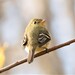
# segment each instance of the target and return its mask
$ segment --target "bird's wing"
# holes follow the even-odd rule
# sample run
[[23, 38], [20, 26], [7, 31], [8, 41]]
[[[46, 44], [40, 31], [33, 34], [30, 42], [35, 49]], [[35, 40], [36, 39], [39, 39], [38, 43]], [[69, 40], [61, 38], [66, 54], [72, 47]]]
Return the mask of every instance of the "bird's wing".
[[23, 41], [23, 46], [25, 46], [26, 45], [28, 40], [27, 35], [25, 35]]
[[51, 40], [51, 36], [50, 38], [49, 34], [44, 33], [40, 33], [39, 35], [38, 42], [40, 47], [44, 45]]

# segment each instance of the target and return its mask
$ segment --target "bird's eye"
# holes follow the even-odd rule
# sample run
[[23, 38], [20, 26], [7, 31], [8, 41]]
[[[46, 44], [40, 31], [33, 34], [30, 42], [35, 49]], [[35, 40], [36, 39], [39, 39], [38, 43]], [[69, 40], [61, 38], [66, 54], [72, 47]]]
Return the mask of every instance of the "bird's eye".
[[35, 20], [34, 24], [38, 23], [36, 22]]

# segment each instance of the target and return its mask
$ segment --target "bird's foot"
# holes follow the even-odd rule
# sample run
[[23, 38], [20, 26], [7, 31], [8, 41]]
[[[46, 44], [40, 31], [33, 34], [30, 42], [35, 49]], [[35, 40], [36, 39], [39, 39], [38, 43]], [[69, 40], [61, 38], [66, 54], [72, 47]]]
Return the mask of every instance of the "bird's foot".
[[45, 46], [44, 49], [46, 52], [47, 54], [48, 52], [48, 50]]

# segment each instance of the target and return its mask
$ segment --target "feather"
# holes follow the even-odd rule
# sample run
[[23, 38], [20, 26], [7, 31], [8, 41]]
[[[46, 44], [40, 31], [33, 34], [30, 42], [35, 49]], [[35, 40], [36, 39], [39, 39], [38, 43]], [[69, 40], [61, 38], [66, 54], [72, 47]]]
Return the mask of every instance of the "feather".
[[29, 64], [32, 62], [33, 62], [35, 50], [33, 49], [31, 50], [29, 50], [28, 59], [27, 60]]
[[45, 44], [50, 40], [51, 40], [50, 36], [49, 35], [44, 33], [40, 33], [39, 36], [38, 40], [39, 46], [43, 46]]
[[26, 35], [25, 34], [23, 41], [23, 46], [25, 46], [26, 45], [28, 40]]

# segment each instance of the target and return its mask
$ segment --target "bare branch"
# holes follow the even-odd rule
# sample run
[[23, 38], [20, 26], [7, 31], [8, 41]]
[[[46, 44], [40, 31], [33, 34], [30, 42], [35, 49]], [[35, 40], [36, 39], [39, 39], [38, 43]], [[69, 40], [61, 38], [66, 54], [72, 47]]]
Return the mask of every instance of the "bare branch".
[[[52, 51], [56, 51], [55, 50], [63, 47], [71, 44], [75, 42], [75, 39], [69, 41], [58, 45], [50, 48], [46, 50], [40, 52], [36, 54], [35, 54], [34, 58], [41, 56], [48, 53]], [[17, 66], [26, 62], [27, 62], [27, 59], [23, 59], [19, 61], [18, 61], [7, 66], [1, 69], [0, 68], [0, 73], [4, 72], [13, 68]]]

